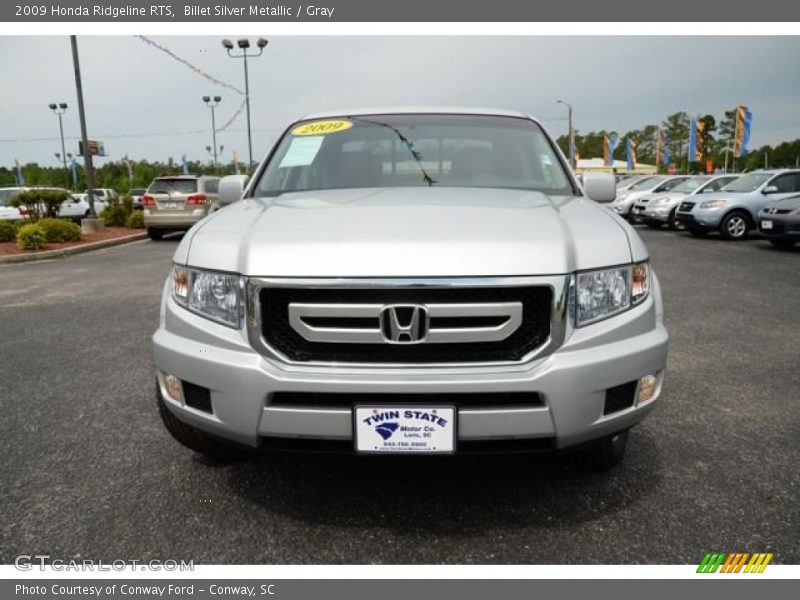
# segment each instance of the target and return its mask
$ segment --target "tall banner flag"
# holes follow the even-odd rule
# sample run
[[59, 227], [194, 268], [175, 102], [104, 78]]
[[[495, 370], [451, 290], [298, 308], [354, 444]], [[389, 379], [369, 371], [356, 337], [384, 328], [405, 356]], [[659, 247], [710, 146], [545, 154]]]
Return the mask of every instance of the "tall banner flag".
[[569, 156], [570, 166], [574, 169], [577, 165], [577, 155], [575, 145], [571, 139], [569, 150]]
[[181, 161], [183, 169], [183, 174], [185, 175], [189, 175], [189, 172], [187, 158], [185, 153], [181, 157]]
[[706, 125], [705, 121], [699, 120], [697, 122], [696, 145], [696, 153], [694, 159], [697, 162], [702, 162], [705, 151], [705, 147]]
[[626, 140], [626, 151], [627, 169], [630, 171], [634, 170], [636, 166], [637, 160], [636, 150], [637, 144], [632, 138], [628, 137]]
[[737, 107], [734, 140], [734, 156], [739, 157], [744, 157], [747, 153], [750, 136], [752, 119], [752, 112], [746, 107], [741, 105]]
[[22, 173], [21, 166], [18, 160], [19, 159], [15, 159], [16, 174], [17, 184], [19, 186], [25, 186], [25, 181]]
[[603, 139], [604, 155], [604, 166], [613, 166], [614, 157], [614, 152], [618, 142], [618, 138], [616, 134], [612, 133], [611, 135], [604, 135]]
[[125, 164], [125, 165], [127, 169], [130, 182], [133, 182], [132, 161], [128, 158], [127, 153], [122, 160], [123, 164]]
[[234, 150], [232, 154], [232, 164], [233, 174], [240, 174], [239, 171], [239, 157], [238, 152]]
[[666, 131], [662, 129], [661, 132], [661, 164], [665, 166], [670, 163], [671, 156], [669, 146], [669, 142], [668, 135]]
[[687, 156], [687, 161], [690, 162], [694, 161], [697, 153], [697, 123], [695, 118], [691, 118], [690, 122], [689, 131], [689, 136]]
[[78, 167], [77, 160], [73, 157], [71, 161], [70, 166], [71, 174], [73, 182], [73, 186], [77, 187], [78, 181], [78, 173], [77, 169]]

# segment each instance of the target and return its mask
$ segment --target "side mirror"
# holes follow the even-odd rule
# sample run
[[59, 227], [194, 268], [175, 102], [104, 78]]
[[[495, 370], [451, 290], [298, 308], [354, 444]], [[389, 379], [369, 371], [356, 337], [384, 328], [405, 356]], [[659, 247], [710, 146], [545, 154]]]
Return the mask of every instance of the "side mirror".
[[771, 194], [778, 193], [779, 190], [778, 190], [777, 186], [773, 185], [769, 185], [764, 188], [762, 192], [764, 194]]
[[599, 203], [606, 203], [613, 202], [616, 196], [616, 183], [614, 175], [609, 173], [584, 173], [582, 180], [584, 191], [587, 197]]
[[231, 175], [222, 178], [219, 182], [218, 193], [218, 203], [224, 207], [239, 200], [246, 186], [248, 179], [248, 175]]

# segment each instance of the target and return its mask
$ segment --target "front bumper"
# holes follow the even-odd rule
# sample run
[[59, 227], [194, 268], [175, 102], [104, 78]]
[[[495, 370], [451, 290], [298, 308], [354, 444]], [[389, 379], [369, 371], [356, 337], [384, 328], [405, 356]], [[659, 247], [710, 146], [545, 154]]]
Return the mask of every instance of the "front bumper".
[[703, 210], [695, 208], [690, 212], [682, 212], [679, 210], [676, 214], [676, 218], [679, 223], [690, 229], [709, 230], [713, 230], [719, 227], [722, 217], [725, 212], [724, 210]]
[[652, 294], [640, 305], [611, 319], [578, 329], [568, 327], [564, 343], [553, 354], [523, 364], [488, 366], [396, 367], [288, 364], [254, 351], [245, 332], [220, 325], [189, 312], [174, 303], [165, 289], [160, 326], [153, 338], [156, 368], [162, 373], [171, 374], [184, 381], [209, 389], [213, 414], [187, 406], [183, 401], [166, 400], [167, 407], [180, 419], [212, 434], [254, 447], [268, 440], [292, 438], [306, 440], [353, 440], [351, 407], [277, 405], [273, 400], [277, 393], [338, 393], [345, 398], [358, 394], [433, 394], [537, 392], [544, 402], [536, 406], [486, 406], [461, 408], [458, 417], [458, 441], [463, 442], [549, 439], [558, 449], [591, 440], [633, 426], [654, 407], [661, 393], [661, 384], [650, 401], [604, 415], [606, 390], [665, 370], [669, 337], [664, 327], [658, 282], [654, 275]]
[[[787, 214], [783, 215], [760, 213], [758, 215], [758, 232], [767, 238], [800, 240], [800, 215], [795, 215]], [[768, 222], [772, 226], [765, 227]]]
[[668, 222], [670, 213], [674, 207], [670, 205], [657, 205], [643, 204], [643, 205], [634, 205], [634, 214], [639, 218], [646, 221], [663, 222]]

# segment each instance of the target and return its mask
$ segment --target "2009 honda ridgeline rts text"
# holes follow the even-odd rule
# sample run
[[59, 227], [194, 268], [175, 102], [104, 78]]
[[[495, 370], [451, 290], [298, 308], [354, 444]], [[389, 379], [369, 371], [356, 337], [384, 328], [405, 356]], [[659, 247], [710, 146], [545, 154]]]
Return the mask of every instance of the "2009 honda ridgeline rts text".
[[613, 201], [616, 188], [611, 174], [587, 174], [579, 184], [553, 141], [536, 120], [520, 113], [492, 110], [406, 109], [345, 111], [313, 115], [290, 125], [251, 178], [233, 175], [220, 181], [218, 201], [224, 207], [193, 226], [178, 246], [163, 294], [159, 327], [154, 336], [158, 404], [165, 425], [176, 439], [195, 451], [225, 457], [258, 447], [380, 453], [426, 454], [557, 449], [584, 444], [599, 468], [612, 466], [622, 459], [629, 429], [653, 408], [661, 392], [668, 344], [659, 285], [643, 242], [628, 224], [599, 203]]

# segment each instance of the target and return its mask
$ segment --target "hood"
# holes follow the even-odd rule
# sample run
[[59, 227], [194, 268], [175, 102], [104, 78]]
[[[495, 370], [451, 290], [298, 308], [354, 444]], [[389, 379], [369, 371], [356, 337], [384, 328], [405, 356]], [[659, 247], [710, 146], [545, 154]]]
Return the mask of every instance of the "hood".
[[500, 276], [554, 274], [631, 262], [629, 235], [636, 236], [605, 208], [583, 197], [549, 197], [537, 192], [488, 188], [418, 188], [345, 189], [287, 193], [275, 198], [243, 199], [213, 214], [193, 228], [176, 253], [176, 261], [203, 268], [237, 272], [250, 276], [299, 277], [393, 277]]

